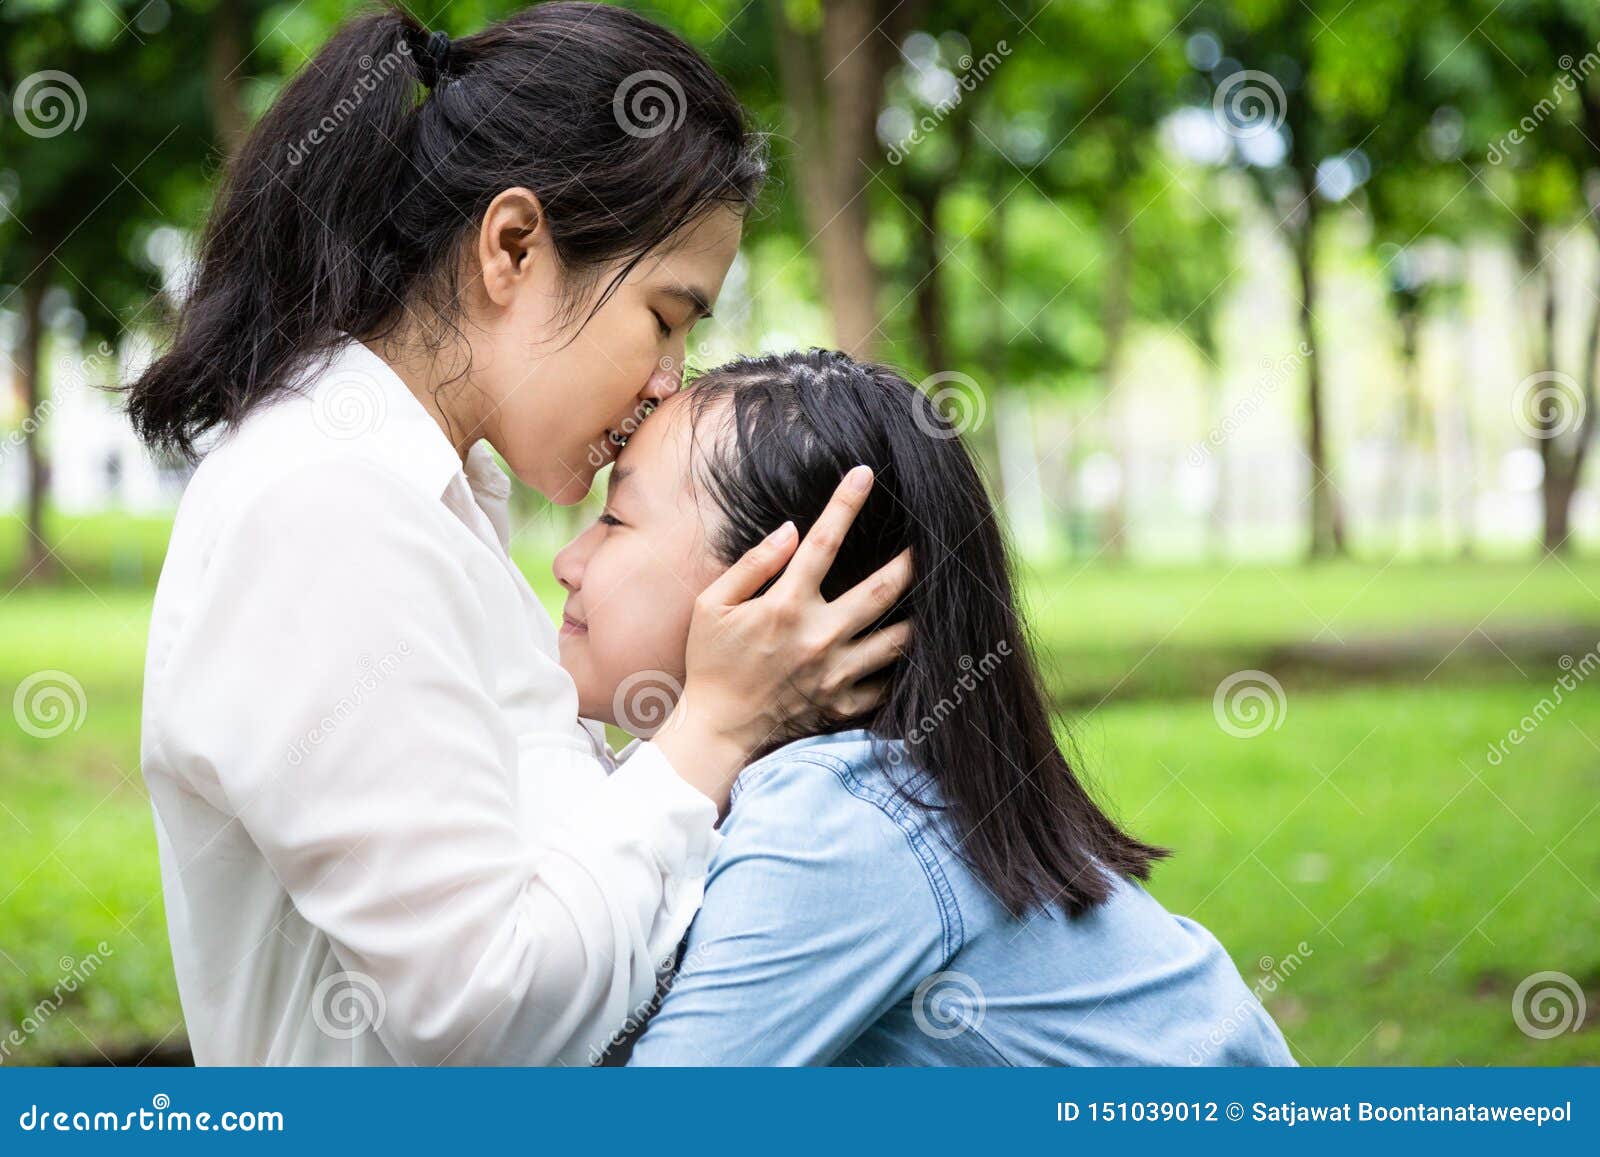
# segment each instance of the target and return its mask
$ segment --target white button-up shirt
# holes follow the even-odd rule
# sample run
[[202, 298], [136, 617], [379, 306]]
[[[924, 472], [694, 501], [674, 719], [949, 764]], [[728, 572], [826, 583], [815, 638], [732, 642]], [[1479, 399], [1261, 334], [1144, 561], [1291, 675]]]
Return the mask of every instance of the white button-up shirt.
[[554, 624], [508, 556], [507, 481], [482, 443], [462, 462], [438, 425], [381, 358], [350, 341], [297, 392], [255, 410], [208, 455], [191, 480], [178, 515], [154, 605], [145, 678], [142, 759], [154, 809], [174, 963], [193, 1053], [200, 1064], [587, 1063], [654, 994], [657, 967], [670, 956], [698, 906], [714, 841], [715, 808], [646, 743], [609, 776], [598, 728], [578, 722], [575, 689], [558, 663]]

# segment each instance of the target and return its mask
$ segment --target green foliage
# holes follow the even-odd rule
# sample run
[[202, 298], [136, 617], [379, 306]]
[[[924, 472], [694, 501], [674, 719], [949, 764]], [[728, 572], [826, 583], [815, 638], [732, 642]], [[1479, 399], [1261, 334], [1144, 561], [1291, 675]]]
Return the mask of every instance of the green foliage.
[[[90, 333], [109, 339], [145, 311], [158, 284], [142, 245], [151, 226], [192, 205], [212, 148], [203, 74], [193, 63], [205, 57], [204, 15], [190, 5], [176, 4], [165, 27], [150, 26], [150, 8], [133, 0], [36, 0], [31, 4], [0, 7], [0, 70], [8, 97], [32, 77], [41, 100], [29, 131], [23, 117], [0, 116], [0, 191], [7, 208], [0, 216], [0, 284], [10, 289], [25, 279], [41, 276], [69, 292]], [[64, 74], [69, 80], [40, 78], [45, 73]]]

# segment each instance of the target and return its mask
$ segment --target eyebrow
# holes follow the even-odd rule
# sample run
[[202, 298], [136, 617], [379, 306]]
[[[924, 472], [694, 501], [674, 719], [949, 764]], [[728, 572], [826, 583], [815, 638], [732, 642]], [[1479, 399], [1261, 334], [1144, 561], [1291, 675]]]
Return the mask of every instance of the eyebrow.
[[633, 467], [629, 466], [613, 465], [608, 481], [608, 491], [613, 490], [625, 482], [634, 471]]
[[661, 289], [662, 293], [688, 305], [697, 312], [700, 318], [709, 320], [712, 316], [712, 311], [706, 294], [698, 288], [679, 284], [669, 284]]

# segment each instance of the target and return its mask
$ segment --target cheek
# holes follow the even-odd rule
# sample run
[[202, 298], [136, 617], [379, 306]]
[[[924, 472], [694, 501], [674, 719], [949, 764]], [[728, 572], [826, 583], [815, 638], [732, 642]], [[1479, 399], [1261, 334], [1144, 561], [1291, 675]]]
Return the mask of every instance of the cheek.
[[559, 505], [573, 505], [588, 495], [597, 472], [610, 461], [613, 453], [602, 433], [612, 416], [595, 404], [587, 381], [577, 374], [581, 367], [566, 366], [551, 358], [524, 373], [521, 386], [507, 392], [493, 418], [494, 445], [520, 480]]
[[[493, 339], [476, 385], [484, 391], [492, 443], [519, 479], [558, 504], [571, 505], [588, 495], [595, 475], [615, 453], [605, 437], [605, 429], [622, 424], [632, 410], [632, 402], [656, 368], [656, 347], [619, 321], [598, 315], [572, 340], [530, 345], [526, 338], [503, 332]], [[520, 333], [541, 332], [532, 317]]]
[[682, 675], [694, 594], [684, 588], [681, 577], [660, 566], [653, 556], [623, 559], [619, 554], [606, 559], [594, 558], [586, 569], [584, 587], [585, 609], [589, 626], [587, 640], [593, 660], [617, 680], [640, 671], [656, 670], [680, 679]]
[[618, 679], [641, 671], [659, 671], [680, 679], [683, 674], [690, 615], [689, 606], [671, 605], [646, 583], [640, 582], [637, 600], [608, 603], [598, 615], [590, 613], [588, 640], [593, 659], [613, 677]]
[[591, 319], [568, 350], [573, 356], [592, 368], [594, 379], [591, 397], [594, 406], [607, 419], [615, 419], [633, 400], [664, 362], [658, 330], [649, 311], [620, 292]]

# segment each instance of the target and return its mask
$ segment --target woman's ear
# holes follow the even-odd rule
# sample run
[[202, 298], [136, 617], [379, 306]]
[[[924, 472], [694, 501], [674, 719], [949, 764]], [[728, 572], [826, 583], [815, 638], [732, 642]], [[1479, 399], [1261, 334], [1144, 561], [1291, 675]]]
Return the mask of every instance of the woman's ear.
[[496, 196], [485, 211], [477, 240], [477, 253], [486, 295], [497, 306], [508, 305], [517, 287], [524, 283], [549, 249], [549, 234], [538, 197], [529, 189], [518, 187], [504, 190]]

